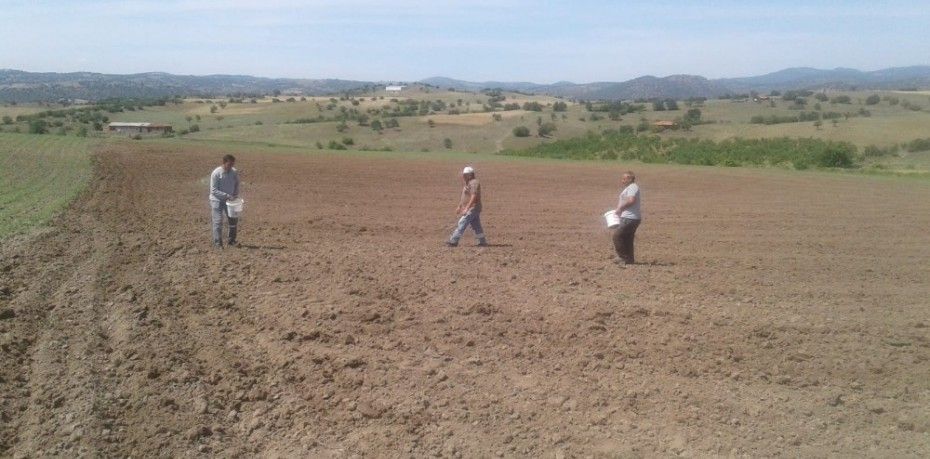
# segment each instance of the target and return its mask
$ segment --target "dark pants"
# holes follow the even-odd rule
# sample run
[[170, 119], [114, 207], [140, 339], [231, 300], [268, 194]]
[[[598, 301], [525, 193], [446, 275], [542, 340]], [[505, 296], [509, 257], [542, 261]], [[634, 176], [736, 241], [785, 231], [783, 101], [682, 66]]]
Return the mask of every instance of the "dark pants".
[[613, 230], [612, 238], [615, 249], [619, 258], [628, 265], [634, 263], [634, 239], [635, 233], [640, 223], [640, 220], [621, 218], [620, 225]]

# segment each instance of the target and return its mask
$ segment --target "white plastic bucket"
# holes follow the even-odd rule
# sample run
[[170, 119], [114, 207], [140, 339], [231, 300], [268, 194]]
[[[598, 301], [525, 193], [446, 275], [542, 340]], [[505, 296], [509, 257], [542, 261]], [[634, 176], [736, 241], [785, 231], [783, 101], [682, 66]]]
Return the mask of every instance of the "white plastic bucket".
[[239, 218], [240, 214], [242, 213], [244, 200], [240, 198], [235, 199], [226, 201], [227, 213], [230, 218]]
[[617, 214], [615, 210], [609, 210], [603, 214], [608, 228], [612, 229], [618, 227], [620, 224], [620, 218]]

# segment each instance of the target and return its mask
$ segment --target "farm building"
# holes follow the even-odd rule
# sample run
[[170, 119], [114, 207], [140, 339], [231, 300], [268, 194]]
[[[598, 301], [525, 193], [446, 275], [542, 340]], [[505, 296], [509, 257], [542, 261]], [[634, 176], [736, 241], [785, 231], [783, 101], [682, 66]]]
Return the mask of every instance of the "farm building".
[[394, 85], [390, 86], [386, 86], [385, 90], [388, 92], [401, 92], [405, 87], [406, 86], [398, 85]]
[[172, 125], [156, 124], [145, 122], [113, 122], [108, 125], [108, 131], [112, 133], [133, 134], [163, 134], [173, 132]]

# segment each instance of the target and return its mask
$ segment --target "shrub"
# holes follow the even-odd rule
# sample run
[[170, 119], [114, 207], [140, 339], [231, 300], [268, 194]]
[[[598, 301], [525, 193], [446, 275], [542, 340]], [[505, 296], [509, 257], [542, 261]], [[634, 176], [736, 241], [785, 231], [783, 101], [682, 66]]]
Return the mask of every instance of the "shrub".
[[354, 139], [350, 137], [345, 137], [342, 139], [342, 143], [347, 146], [352, 145], [354, 145]]
[[550, 122], [546, 122], [539, 125], [538, 130], [538, 135], [541, 137], [547, 137], [557, 130], [556, 124]]
[[534, 102], [527, 102], [522, 105], [523, 110], [532, 111], [536, 111], [538, 112], [543, 110], [543, 106], [538, 102], [532, 101]]
[[445, 138], [443, 141], [443, 146], [447, 149], [451, 149], [453, 145], [452, 140], [449, 138]]
[[874, 105], [878, 104], [881, 100], [880, 96], [876, 94], [875, 94], [868, 96], [865, 101], [866, 105]]
[[562, 101], [558, 101], [553, 104], [553, 111], [556, 112], [562, 112], [566, 111], [568, 107], [566, 103]]
[[883, 148], [873, 145], [869, 145], [864, 148], [863, 153], [863, 157], [875, 157], [890, 156], [895, 155], [896, 149], [897, 151], [897, 146]]
[[519, 126], [514, 128], [512, 132], [515, 137], [527, 137], [530, 135], [530, 131], [528, 127], [524, 126]]
[[600, 134], [590, 133], [582, 137], [560, 140], [535, 146], [524, 150], [506, 150], [503, 154], [513, 155], [573, 159], [606, 159], [615, 155], [622, 160], [636, 160], [652, 163], [668, 163], [735, 166], [740, 165], [792, 165], [796, 168], [809, 166], [828, 167], [851, 167], [855, 165], [857, 150], [854, 145], [844, 142], [832, 142], [814, 138], [732, 139], [721, 141], [676, 138], [664, 139], [655, 135], [638, 135], [631, 133], [628, 126], [622, 130], [606, 131]]
[[200, 128], [198, 124], [194, 124], [190, 126], [188, 130], [190, 133], [199, 132], [200, 130]]
[[45, 120], [37, 119], [38, 120], [33, 120], [29, 122], [29, 127], [28, 132], [31, 134], [44, 134], [48, 132], [48, 124]]
[[334, 140], [331, 140], [328, 145], [327, 147], [332, 150], [346, 150], [347, 148], [342, 144]]
[[2, 117], [2, 122], [4, 125], [8, 125], [13, 124], [13, 120], [11, 116], [6, 115]]
[[930, 138], [924, 138], [922, 139], [915, 139], [908, 143], [906, 148], [908, 152], [915, 152], [926, 151], [930, 150]]
[[835, 145], [830, 145], [819, 152], [815, 156], [817, 165], [823, 167], [834, 167], [847, 168], [853, 166], [853, 158], [851, 153], [848, 148], [845, 148], [839, 145], [833, 144]]

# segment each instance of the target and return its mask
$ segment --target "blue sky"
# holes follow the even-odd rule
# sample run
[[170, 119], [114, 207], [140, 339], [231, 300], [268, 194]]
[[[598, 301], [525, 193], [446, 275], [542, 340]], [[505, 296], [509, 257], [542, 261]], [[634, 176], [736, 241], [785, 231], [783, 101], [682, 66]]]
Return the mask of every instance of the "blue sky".
[[616, 1], [474, 0], [470, 1], [370, 0], [123, 0], [0, 0], [0, 67], [34, 71], [91, 71], [109, 73], [160, 71], [183, 74], [247, 74], [259, 76], [411, 81], [438, 75], [471, 80], [530, 81], [546, 83], [562, 80], [578, 82], [619, 81], [643, 75], [697, 74], [712, 78], [755, 75], [801, 65], [821, 68], [850, 67], [868, 71], [893, 66], [930, 65], [930, 1], [912, 1]]

